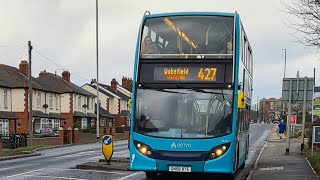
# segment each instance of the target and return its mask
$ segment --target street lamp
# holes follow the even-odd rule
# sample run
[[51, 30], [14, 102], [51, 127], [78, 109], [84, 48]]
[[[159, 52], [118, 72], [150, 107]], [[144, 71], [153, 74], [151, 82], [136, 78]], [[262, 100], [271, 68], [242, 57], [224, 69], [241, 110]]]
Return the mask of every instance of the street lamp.
[[98, 140], [99, 138], [99, 106], [100, 108], [99, 101], [99, 71], [98, 67], [99, 67], [98, 61], [99, 63], [98, 54], [98, 0], [96, 0], [96, 63], [97, 79], [96, 83], [97, 95], [97, 106], [96, 110], [97, 114], [96, 129], [96, 134]]
[[286, 69], [286, 49], [281, 49], [284, 50], [285, 54], [285, 58], [284, 67], [284, 77], [285, 79]]
[[[284, 50], [285, 54], [284, 68], [284, 77], [285, 79], [286, 71], [286, 49], [281, 49]], [[285, 105], [286, 104], [282, 103], [282, 107], [283, 115], [285, 115]]]

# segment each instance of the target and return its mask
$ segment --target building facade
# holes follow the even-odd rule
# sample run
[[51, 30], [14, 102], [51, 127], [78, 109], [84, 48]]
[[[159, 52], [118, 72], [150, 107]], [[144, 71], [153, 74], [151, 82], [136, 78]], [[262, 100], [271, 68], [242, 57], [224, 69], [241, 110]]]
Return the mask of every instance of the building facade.
[[[28, 92], [29, 88], [28, 83], [28, 64], [26, 61], [22, 61], [19, 65], [19, 69], [17, 68], [1, 64], [0, 67], [0, 75], [1, 89], [0, 96], [1, 94], [0, 102], [1, 106], [0, 111], [0, 127], [2, 134], [15, 133], [29, 133], [29, 126], [30, 122], [29, 117], [29, 96]], [[61, 102], [60, 98], [62, 93], [61, 91], [48, 88], [44, 86], [34, 78], [32, 78], [32, 114], [33, 130], [38, 131], [41, 129], [47, 129], [56, 130], [60, 127], [59, 124], [62, 117], [60, 113], [61, 108], [60, 107]]]
[[43, 85], [52, 89], [62, 91], [61, 98], [61, 114], [63, 117], [63, 121], [60, 123], [62, 128], [72, 128], [77, 127], [81, 129], [91, 128], [96, 122], [96, 117], [94, 105], [95, 95], [87, 91], [76, 85], [70, 81], [70, 73], [67, 71], [63, 71], [61, 76], [56, 75], [45, 71], [42, 71], [37, 79], [37, 81], [42, 83]]
[[[99, 83], [99, 95], [100, 107], [107, 112], [108, 112], [112, 115], [114, 119], [113, 126], [129, 126], [130, 113], [129, 110], [128, 106], [128, 102], [131, 97], [131, 93], [130, 89], [131, 89], [132, 80], [128, 78], [124, 77], [122, 79], [122, 85], [119, 84], [116, 80], [117, 79], [112, 79], [111, 84], [112, 85], [108, 85]], [[82, 86], [82, 88], [96, 95], [97, 91], [96, 92], [97, 85], [94, 80], [90, 84], [86, 84]]]
[[281, 99], [273, 98], [266, 99], [264, 98], [260, 100], [259, 107], [259, 113], [261, 116], [262, 121], [267, 122], [271, 122], [275, 120], [279, 120], [280, 119], [283, 112], [282, 106], [282, 102]]

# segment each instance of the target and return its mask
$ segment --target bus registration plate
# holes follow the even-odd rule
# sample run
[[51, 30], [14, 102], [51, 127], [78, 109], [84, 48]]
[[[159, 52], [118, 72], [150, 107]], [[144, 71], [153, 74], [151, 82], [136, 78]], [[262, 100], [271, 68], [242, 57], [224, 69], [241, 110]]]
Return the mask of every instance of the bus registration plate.
[[169, 166], [169, 171], [172, 172], [191, 172], [191, 167], [179, 166]]

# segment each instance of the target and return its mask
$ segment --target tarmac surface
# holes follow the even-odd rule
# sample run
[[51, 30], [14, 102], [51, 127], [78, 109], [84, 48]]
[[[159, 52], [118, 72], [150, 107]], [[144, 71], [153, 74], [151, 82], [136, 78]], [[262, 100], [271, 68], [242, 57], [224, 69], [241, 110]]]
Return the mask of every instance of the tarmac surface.
[[260, 156], [254, 166], [254, 168], [250, 175], [248, 179], [257, 180], [311, 180], [317, 180], [318, 178], [314, 172], [312, 168], [300, 150], [301, 143], [300, 139], [290, 139], [290, 149], [289, 154], [286, 154], [286, 138], [280, 138], [277, 132], [277, 128], [274, 126], [266, 144], [262, 150]]

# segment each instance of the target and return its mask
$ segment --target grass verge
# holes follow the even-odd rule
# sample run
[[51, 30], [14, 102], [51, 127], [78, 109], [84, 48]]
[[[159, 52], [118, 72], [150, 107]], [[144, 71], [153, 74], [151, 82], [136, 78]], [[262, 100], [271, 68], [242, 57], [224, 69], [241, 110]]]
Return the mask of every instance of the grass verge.
[[21, 148], [11, 149], [2, 149], [2, 152], [0, 152], [0, 157], [7, 156], [11, 156], [15, 155], [24, 154], [29, 151], [29, 152], [39, 148], [45, 147], [47, 146], [41, 145], [33, 145], [35, 146], [20, 147]]

